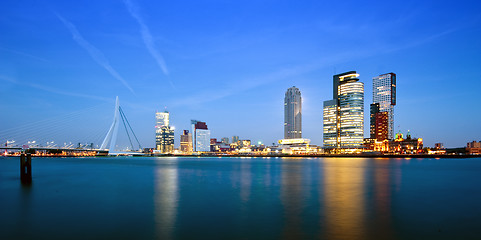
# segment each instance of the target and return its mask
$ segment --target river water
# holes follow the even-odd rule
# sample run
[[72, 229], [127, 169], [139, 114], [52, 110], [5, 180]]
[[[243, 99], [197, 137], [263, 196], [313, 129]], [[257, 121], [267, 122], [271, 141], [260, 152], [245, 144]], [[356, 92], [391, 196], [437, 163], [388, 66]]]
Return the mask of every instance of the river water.
[[481, 158], [461, 159], [417, 159], [347, 158], [197, 158], [172, 157], [164, 158], [141, 157], [98, 158], [32, 158], [33, 183], [29, 186], [19, 183], [19, 158], [0, 158], [0, 239], [481, 239]]

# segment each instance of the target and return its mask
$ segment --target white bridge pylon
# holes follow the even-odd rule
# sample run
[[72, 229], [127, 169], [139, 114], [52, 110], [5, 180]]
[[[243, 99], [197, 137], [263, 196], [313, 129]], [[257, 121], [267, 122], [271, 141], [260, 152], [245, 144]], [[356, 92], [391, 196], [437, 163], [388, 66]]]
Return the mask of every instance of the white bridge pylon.
[[[107, 150], [112, 150], [112, 152], [115, 148], [118, 130], [119, 124], [119, 115], [120, 117], [119, 110], [119, 100], [118, 95], [116, 98], [114, 116], [113, 122], [108, 132], [101, 145], [100, 149]], [[111, 147], [107, 148], [107, 145], [110, 141], [110, 146]]]
[[[120, 121], [121, 120], [122, 120], [130, 142], [132, 147], [132, 151], [134, 149], [126, 123], [127, 123], [129, 127], [131, 132], [138, 144], [141, 150], [141, 146], [126, 117], [119, 105], [119, 99], [117, 95], [115, 105], [114, 118], [111, 126], [100, 147], [100, 149], [109, 151], [109, 155], [115, 155], [123, 153], [125, 153], [120, 151], [114, 152], [115, 150], [116, 143], [118, 132]], [[107, 146], [110, 142], [110, 145], [107, 149]]]

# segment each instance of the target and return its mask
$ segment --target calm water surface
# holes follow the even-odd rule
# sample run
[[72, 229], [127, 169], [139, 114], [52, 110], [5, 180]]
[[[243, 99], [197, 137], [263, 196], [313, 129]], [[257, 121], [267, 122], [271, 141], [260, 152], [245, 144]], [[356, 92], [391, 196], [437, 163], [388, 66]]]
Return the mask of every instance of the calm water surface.
[[0, 239], [207, 239], [481, 239], [481, 159], [423, 159], [337, 158], [162, 158], [121, 157], [117, 158], [36, 158], [32, 159], [33, 181], [31, 187], [19, 184], [19, 158], [0, 158]]

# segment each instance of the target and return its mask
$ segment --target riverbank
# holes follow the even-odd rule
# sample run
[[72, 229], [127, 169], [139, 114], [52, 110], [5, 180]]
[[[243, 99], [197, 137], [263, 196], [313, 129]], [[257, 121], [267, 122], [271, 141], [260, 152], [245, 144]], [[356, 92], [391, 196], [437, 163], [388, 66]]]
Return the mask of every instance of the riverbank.
[[[223, 157], [227, 158], [236, 157], [263, 158], [269, 158], [273, 157], [278, 158], [479, 158], [481, 155], [465, 155], [429, 154], [313, 154], [309, 155], [295, 154], [291, 155], [285, 154], [271, 154], [267, 155], [247, 154], [202, 154], [144, 154], [134, 155], [130, 157], [201, 157], [199, 158], [208, 157]], [[110, 155], [100, 155], [96, 156], [88, 155], [32, 155], [32, 157], [64, 158], [79, 157], [112, 157], [131, 156], [127, 154], [128, 155], [122, 155], [116, 156]], [[20, 157], [17, 155], [7, 155], [6, 157]]]

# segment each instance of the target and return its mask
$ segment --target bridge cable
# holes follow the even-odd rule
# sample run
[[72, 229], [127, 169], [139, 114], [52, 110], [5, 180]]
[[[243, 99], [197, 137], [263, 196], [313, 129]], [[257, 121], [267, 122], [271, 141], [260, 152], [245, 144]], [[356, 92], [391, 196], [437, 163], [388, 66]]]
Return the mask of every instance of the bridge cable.
[[125, 118], [126, 118], [123, 113], [120, 109], [120, 108], [119, 106], [119, 110], [122, 121], [123, 124], [128, 137], [130, 143], [133, 151], [134, 149], [134, 147], [132, 142], [131, 139], [128, 129], [125, 123]]
[[135, 134], [135, 133], [132, 128], [122, 109], [121, 108], [120, 106], [119, 108], [120, 112], [125, 116], [125, 119], [132, 133], [136, 140], [138, 145], [139, 145], [140, 150], [142, 149], [141, 145], [138, 139]]

